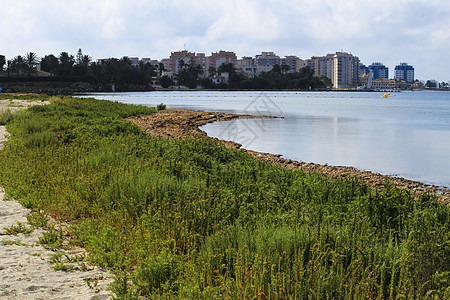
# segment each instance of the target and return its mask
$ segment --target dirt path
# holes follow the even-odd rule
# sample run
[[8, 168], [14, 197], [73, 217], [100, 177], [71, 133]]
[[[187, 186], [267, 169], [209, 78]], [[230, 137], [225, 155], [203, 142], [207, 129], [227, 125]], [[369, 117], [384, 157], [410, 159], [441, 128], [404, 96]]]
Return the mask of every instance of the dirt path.
[[[50, 251], [37, 243], [37, 242], [45, 231], [37, 228], [28, 234], [21, 233], [9, 234], [12, 228], [17, 228], [19, 221], [25, 228], [30, 228], [26, 216], [32, 212], [13, 200], [6, 200], [4, 191], [0, 186], [0, 299], [105, 299], [109, 299], [111, 293], [106, 290], [108, 284], [112, 281], [110, 273], [100, 268], [89, 266], [85, 271], [81, 264], [73, 263], [64, 263], [75, 266], [70, 271], [54, 270], [55, 264], [48, 261], [61, 251]], [[11, 101], [7, 100], [0, 100], [0, 110], [7, 107], [12, 110], [20, 109], [31, 105], [46, 104], [42, 102], [34, 102], [18, 100]], [[0, 151], [7, 138], [7, 132], [5, 126], [0, 126]], [[65, 252], [69, 257], [73, 257], [77, 254], [83, 253], [82, 248], [71, 252]], [[66, 256], [61, 256], [60, 260], [64, 262]]]
[[230, 120], [240, 118], [258, 118], [258, 117], [246, 115], [238, 115], [210, 112], [174, 109], [166, 109], [151, 115], [133, 118], [128, 119], [153, 136], [159, 136], [167, 138], [181, 138], [183, 139], [195, 137], [207, 139], [211, 139], [224, 144], [228, 147], [242, 150], [259, 159], [271, 162], [293, 170], [303, 170], [309, 172], [317, 172], [335, 178], [351, 178], [356, 177], [362, 179], [371, 186], [380, 190], [384, 187], [383, 183], [388, 179], [398, 187], [414, 191], [418, 195], [425, 192], [429, 192], [439, 195], [441, 202], [450, 203], [450, 190], [428, 185], [418, 182], [398, 177], [388, 176], [368, 171], [360, 170], [352, 167], [332, 166], [301, 162], [282, 158], [278, 155], [267, 153], [262, 153], [250, 150], [243, 149], [240, 144], [229, 141], [224, 141], [209, 137], [197, 127], [213, 122]]

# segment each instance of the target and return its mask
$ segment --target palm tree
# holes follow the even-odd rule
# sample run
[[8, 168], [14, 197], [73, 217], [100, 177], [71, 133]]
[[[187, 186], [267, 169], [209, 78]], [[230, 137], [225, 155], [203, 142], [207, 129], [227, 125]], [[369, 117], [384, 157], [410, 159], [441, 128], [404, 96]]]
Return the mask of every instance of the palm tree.
[[11, 61], [10, 66], [11, 69], [17, 72], [17, 75], [19, 78], [21, 70], [25, 69], [25, 68], [27, 65], [25, 59], [20, 55], [18, 55]]
[[26, 54], [26, 62], [25, 60], [27, 71], [28, 69], [28, 77], [31, 77], [31, 73], [33, 73], [36, 71], [35, 69], [38, 62], [38, 58], [35, 52], [30, 52]]

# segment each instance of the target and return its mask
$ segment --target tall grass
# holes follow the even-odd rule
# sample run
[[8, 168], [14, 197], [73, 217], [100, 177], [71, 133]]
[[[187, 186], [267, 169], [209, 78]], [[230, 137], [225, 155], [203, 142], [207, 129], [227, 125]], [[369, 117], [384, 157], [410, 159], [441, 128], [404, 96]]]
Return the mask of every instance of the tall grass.
[[8, 127], [12, 135], [5, 149], [0, 152], [0, 182], [10, 194], [26, 206], [49, 213], [58, 218], [71, 221], [76, 237], [76, 242], [89, 250], [91, 262], [111, 268], [118, 276], [112, 287], [119, 298], [133, 299], [142, 296], [151, 299], [157, 298], [296, 299], [447, 299], [450, 295], [450, 228], [449, 207], [439, 204], [434, 196], [422, 195], [417, 201], [411, 193], [394, 187], [387, 181], [382, 192], [375, 191], [357, 179], [330, 179], [315, 173], [294, 172], [254, 159], [240, 151], [228, 149], [205, 140], [167, 140], [148, 136], [133, 124], [122, 121], [123, 117], [153, 113], [154, 109], [111, 102], [65, 97], [47, 106], [34, 107], [9, 122]]

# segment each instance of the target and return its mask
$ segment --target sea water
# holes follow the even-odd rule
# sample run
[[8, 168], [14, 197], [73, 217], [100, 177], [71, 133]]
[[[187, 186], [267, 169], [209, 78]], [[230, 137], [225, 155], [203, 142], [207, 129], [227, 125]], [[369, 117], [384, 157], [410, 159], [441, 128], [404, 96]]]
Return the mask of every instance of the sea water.
[[162, 102], [170, 108], [177, 108], [232, 113], [261, 115], [279, 117], [270, 119], [242, 119], [208, 124], [200, 127], [210, 136], [237, 142], [247, 149], [278, 154], [294, 160], [339, 166], [350, 166], [383, 174], [398, 176], [440, 186], [450, 186], [450, 92], [401, 92], [393, 93], [387, 98], [382, 97], [385, 93], [373, 92], [257, 92], [178, 91], [173, 92], [118, 93], [108, 94], [93, 94], [96, 98], [135, 104], [154, 106]]

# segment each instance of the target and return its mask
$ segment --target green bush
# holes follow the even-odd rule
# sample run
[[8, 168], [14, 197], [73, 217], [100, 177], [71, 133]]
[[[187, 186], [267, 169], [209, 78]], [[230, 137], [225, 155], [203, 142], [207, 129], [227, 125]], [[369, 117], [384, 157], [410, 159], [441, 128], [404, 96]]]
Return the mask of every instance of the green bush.
[[166, 108], [166, 105], [162, 103], [160, 104], [158, 104], [157, 107], [156, 107], [158, 111], [163, 110], [167, 109]]

